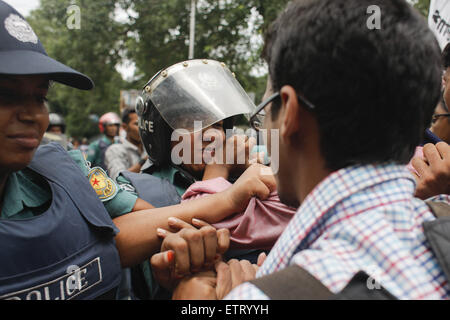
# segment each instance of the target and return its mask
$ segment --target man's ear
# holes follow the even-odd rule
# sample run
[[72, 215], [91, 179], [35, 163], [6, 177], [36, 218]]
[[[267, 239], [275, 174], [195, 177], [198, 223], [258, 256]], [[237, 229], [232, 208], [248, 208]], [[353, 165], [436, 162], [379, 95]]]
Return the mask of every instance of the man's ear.
[[289, 145], [291, 141], [295, 141], [300, 128], [300, 111], [296, 92], [294, 88], [287, 85], [282, 87], [280, 91], [281, 99], [282, 106], [280, 112], [280, 138], [284, 140], [286, 144], [287, 142]]

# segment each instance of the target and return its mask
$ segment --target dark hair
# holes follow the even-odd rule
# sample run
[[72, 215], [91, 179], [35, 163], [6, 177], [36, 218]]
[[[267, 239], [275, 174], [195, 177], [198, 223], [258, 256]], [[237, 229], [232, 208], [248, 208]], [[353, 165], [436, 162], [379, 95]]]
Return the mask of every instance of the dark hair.
[[450, 67], [450, 43], [448, 43], [444, 49], [442, 53], [442, 57], [443, 65], [444, 69], [446, 69]]
[[[329, 169], [335, 170], [351, 165], [393, 161], [404, 164], [410, 160], [416, 147], [422, 141], [423, 135], [439, 99], [442, 69], [439, 45], [428, 27], [425, 19], [411, 6], [403, 0], [305, 0], [291, 2], [286, 9], [271, 26], [267, 34], [263, 56], [267, 60], [274, 93], [286, 85], [291, 85], [295, 90], [313, 103], [317, 107], [312, 111], [318, 123], [320, 139], [320, 149]], [[370, 29], [367, 25], [369, 17], [368, 8], [375, 3], [381, 9], [381, 29]], [[277, 115], [277, 105], [272, 104], [273, 116]]]
[[130, 114], [135, 113], [137, 113], [136, 112], [135, 108], [125, 108], [122, 112], [121, 119], [122, 117], [122, 123], [127, 124], [129, 123], [130, 119]]

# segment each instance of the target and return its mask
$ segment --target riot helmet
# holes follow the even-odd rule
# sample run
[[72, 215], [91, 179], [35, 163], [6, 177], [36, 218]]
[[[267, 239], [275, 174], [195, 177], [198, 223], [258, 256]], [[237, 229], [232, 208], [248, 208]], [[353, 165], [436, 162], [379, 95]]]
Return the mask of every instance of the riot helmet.
[[60, 114], [54, 113], [50, 113], [49, 116], [49, 125], [46, 131], [48, 132], [52, 130], [50, 128], [59, 126], [61, 129], [61, 133], [63, 134], [65, 133], [66, 125], [64, 119]]
[[252, 101], [226, 65], [217, 61], [205, 59], [201, 60], [191, 60], [175, 64], [155, 74], [144, 87], [136, 103], [136, 109], [139, 119], [139, 128], [142, 141], [149, 157], [156, 167], [166, 163], [170, 163], [170, 143], [173, 130], [182, 129], [192, 132], [206, 128], [220, 121], [224, 120], [224, 130], [233, 128], [233, 117], [239, 115], [249, 116], [256, 108]]

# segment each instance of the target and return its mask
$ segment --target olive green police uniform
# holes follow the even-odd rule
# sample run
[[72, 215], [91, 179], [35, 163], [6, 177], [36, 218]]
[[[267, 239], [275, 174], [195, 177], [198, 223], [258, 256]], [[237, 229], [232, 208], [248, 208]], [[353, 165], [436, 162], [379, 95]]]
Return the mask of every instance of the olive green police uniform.
[[[182, 196], [193, 182], [185, 178], [178, 169], [171, 166], [167, 166], [153, 170], [151, 174], [156, 177], [167, 180], [176, 188], [178, 195]], [[131, 182], [121, 175], [119, 175], [116, 180], [119, 185], [133, 193], [136, 194], [134, 188], [131, 184]]]
[[[38, 215], [46, 211], [52, 200], [52, 193], [50, 187], [44, 178], [28, 168], [10, 174], [6, 184], [0, 219], [13, 219], [17, 220], [30, 218]], [[117, 192], [113, 195], [105, 195], [102, 200], [107, 210], [112, 218], [131, 212], [137, 200], [137, 196], [116, 186]], [[71, 157], [81, 169], [87, 178], [89, 174], [90, 169], [79, 149], [68, 152]]]

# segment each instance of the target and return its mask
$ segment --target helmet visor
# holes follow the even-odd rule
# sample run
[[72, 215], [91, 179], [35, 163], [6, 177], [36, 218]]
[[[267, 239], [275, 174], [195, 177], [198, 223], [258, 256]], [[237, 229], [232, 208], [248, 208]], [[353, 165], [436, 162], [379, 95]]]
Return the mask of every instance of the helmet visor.
[[143, 99], [138, 99], [137, 111], [143, 108], [143, 102], [150, 99], [168, 125], [173, 129], [184, 129], [191, 132], [206, 128], [217, 122], [233, 116], [243, 114], [248, 118], [256, 108], [253, 102], [231, 72], [224, 64], [211, 60], [192, 60], [174, 65], [160, 72], [151, 79], [144, 89], [143, 94]]

